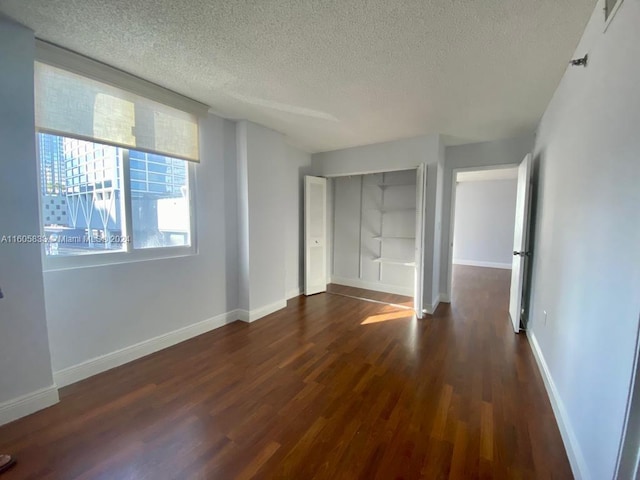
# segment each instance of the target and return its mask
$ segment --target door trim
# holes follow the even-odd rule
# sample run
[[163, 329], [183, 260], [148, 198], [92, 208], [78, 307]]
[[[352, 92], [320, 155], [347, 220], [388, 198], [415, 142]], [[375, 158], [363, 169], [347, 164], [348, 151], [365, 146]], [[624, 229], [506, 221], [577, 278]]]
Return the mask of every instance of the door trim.
[[640, 319], [639, 317], [636, 338], [636, 346], [630, 383], [623, 427], [623, 433], [621, 437], [614, 479], [623, 480], [629, 478], [639, 478], [638, 473], [640, 470], [640, 428], [638, 420], [640, 417]]
[[452, 298], [453, 266], [454, 265], [453, 258], [454, 224], [455, 226], [455, 212], [457, 177], [457, 173], [462, 172], [479, 171], [501, 169], [518, 167], [521, 163], [500, 164], [488, 165], [484, 166], [464, 167], [456, 168], [452, 169], [450, 214], [449, 221], [449, 245], [447, 245], [448, 253], [448, 264], [446, 290], [443, 301], [451, 302]]
[[426, 164], [421, 164], [416, 169], [416, 217], [415, 262], [414, 273], [415, 277], [414, 286], [414, 308], [417, 318], [421, 319], [425, 313], [433, 313], [425, 311], [424, 300], [424, 255], [426, 204], [427, 190], [427, 173], [428, 169]]

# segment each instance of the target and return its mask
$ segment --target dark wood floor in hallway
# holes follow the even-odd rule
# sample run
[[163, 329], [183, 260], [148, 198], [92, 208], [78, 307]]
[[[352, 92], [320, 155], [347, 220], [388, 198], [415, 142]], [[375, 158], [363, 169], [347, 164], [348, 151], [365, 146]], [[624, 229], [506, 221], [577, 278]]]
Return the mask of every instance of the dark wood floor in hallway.
[[509, 271], [456, 266], [454, 277], [454, 294], [451, 305], [441, 305], [434, 316], [416, 320], [409, 311], [338, 295], [323, 294], [293, 299], [285, 309], [249, 325], [237, 322], [63, 389], [60, 404], [0, 428], [0, 452], [15, 453], [19, 465], [2, 476], [2, 480], [43, 479], [323, 479], [572, 478], [562, 441], [526, 336], [513, 334], [507, 314]]

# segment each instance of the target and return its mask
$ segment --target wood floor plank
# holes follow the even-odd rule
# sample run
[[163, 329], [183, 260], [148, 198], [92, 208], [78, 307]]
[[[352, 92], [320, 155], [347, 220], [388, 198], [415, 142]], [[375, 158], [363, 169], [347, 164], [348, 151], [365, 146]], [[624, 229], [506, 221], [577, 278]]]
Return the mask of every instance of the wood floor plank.
[[493, 458], [493, 444], [494, 440], [493, 435], [493, 412], [491, 403], [486, 402], [482, 402], [481, 417], [481, 457], [492, 462]]
[[[331, 286], [342, 295], [324, 294], [292, 299], [284, 309], [254, 323], [234, 323], [60, 390], [61, 403], [0, 428], [0, 452], [10, 452], [18, 458], [18, 466], [2, 475], [2, 480], [31, 479], [253, 479], [354, 479], [545, 478], [570, 479], [572, 475], [551, 407], [525, 335], [514, 335], [508, 317], [509, 271], [456, 265], [454, 272], [454, 292], [451, 305], [441, 305], [435, 314], [419, 320], [405, 309], [351, 298], [345, 294], [368, 294], [361, 289]], [[398, 304], [411, 302], [406, 297], [374, 293], [371, 297]]]

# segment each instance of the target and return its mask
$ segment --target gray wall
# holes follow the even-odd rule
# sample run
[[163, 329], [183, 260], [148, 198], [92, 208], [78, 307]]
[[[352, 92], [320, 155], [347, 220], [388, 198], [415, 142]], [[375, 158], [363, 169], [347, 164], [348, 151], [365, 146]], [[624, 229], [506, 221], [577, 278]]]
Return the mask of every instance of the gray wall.
[[197, 166], [196, 183], [198, 255], [149, 261], [45, 272], [45, 296], [54, 372], [59, 370], [238, 308], [237, 237], [235, 226], [235, 144], [233, 124], [210, 114], [201, 121], [201, 163]]
[[311, 155], [288, 144], [285, 147], [284, 191], [285, 195], [285, 237], [286, 247], [285, 251], [286, 273], [286, 294], [287, 298], [299, 295], [304, 283], [304, 182], [304, 176], [310, 174], [311, 168]]
[[458, 182], [456, 190], [456, 194], [453, 257], [454, 263], [502, 268], [511, 268], [513, 245], [517, 180], [495, 180]]
[[[432, 224], [428, 224], [428, 226], [432, 225], [433, 244], [433, 248], [430, 254], [432, 255], [432, 270], [433, 272], [431, 290], [432, 288], [432, 308], [436, 308], [438, 303], [443, 299], [440, 288], [440, 279], [442, 275], [441, 261], [442, 253], [442, 225], [443, 213], [444, 191], [444, 173], [446, 157], [446, 148], [441, 138], [439, 145], [437, 166], [428, 168], [428, 190], [430, 185], [432, 193], [435, 186], [435, 199], [431, 200], [435, 203], [434, 219]], [[435, 174], [435, 185], [434, 183], [434, 172]]]
[[238, 187], [238, 251], [240, 308], [249, 315], [249, 320], [254, 320], [284, 306], [286, 299], [299, 294], [303, 279], [303, 177], [311, 171], [311, 155], [287, 143], [283, 134], [247, 121], [239, 121], [236, 128]]
[[332, 277], [342, 277], [357, 279], [359, 272], [359, 252], [360, 202], [361, 176], [354, 176], [338, 177], [331, 180], [333, 184], [333, 202], [336, 208], [332, 208], [333, 215], [331, 224], [332, 230], [332, 250], [331, 254], [332, 262], [328, 271]]
[[312, 169], [315, 175], [328, 177], [333, 176], [355, 175], [365, 173], [382, 172], [415, 168], [422, 163], [430, 164], [437, 163], [438, 150], [440, 142], [439, 135], [430, 135], [345, 149], [313, 154], [312, 159]]
[[247, 136], [248, 122], [238, 122], [235, 126], [236, 154], [237, 180], [236, 186], [237, 200], [237, 220], [238, 242], [237, 254], [238, 270], [238, 287], [239, 308], [246, 311], [250, 311], [250, 303], [249, 296], [250, 288], [249, 265], [249, 193], [247, 147]]
[[450, 234], [452, 186], [453, 170], [458, 168], [481, 167], [497, 165], [518, 164], [523, 160], [526, 155], [532, 152], [535, 136], [532, 134], [510, 139], [447, 147], [443, 181], [443, 199], [441, 239], [442, 243], [440, 289], [442, 293], [448, 292], [450, 284], [450, 253], [451, 243]]
[[237, 131], [242, 135], [238, 140], [243, 146], [244, 154], [238, 157], [239, 166], [247, 186], [246, 191], [247, 199], [241, 199], [239, 208], [249, 210], [240, 212], [241, 216], [247, 216], [248, 222], [246, 236], [242, 240], [248, 247], [248, 260], [244, 258], [248, 267], [248, 284], [243, 287], [248, 287], [248, 311], [251, 312], [279, 302], [284, 302], [286, 298], [285, 235], [285, 175], [286, 155], [284, 135], [251, 122], [241, 121]]
[[[533, 268], [533, 290], [529, 330], [540, 349], [557, 394], [558, 403], [564, 413], [564, 428], [574, 441], [572, 452], [583, 478], [602, 479], [613, 477], [630, 386], [640, 306], [640, 67], [640, 2], [626, 0], [605, 32], [601, 1], [596, 9], [576, 52], [577, 57], [589, 53], [588, 68], [568, 68], [540, 124], [534, 153], [537, 208], [534, 214], [535, 226]], [[548, 313], [546, 324], [543, 311]]]
[[[0, 235], [40, 235], [34, 133], [33, 65], [34, 55], [34, 38], [33, 33], [0, 17], [0, 123], [0, 189], [0, 203], [2, 210], [0, 217]], [[32, 392], [51, 386], [53, 382], [47, 332], [40, 247], [38, 243], [22, 244], [1, 243], [0, 248], [0, 285], [5, 296], [0, 301], [0, 404]]]

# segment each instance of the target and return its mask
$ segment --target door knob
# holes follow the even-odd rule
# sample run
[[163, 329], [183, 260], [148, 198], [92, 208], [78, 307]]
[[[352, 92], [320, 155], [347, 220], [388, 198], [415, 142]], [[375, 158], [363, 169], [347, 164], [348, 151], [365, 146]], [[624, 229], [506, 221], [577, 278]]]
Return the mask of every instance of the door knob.
[[527, 257], [531, 255], [531, 252], [525, 251], [514, 251], [513, 254], [514, 256], [518, 256], [519, 255], [524, 257], [527, 256]]

